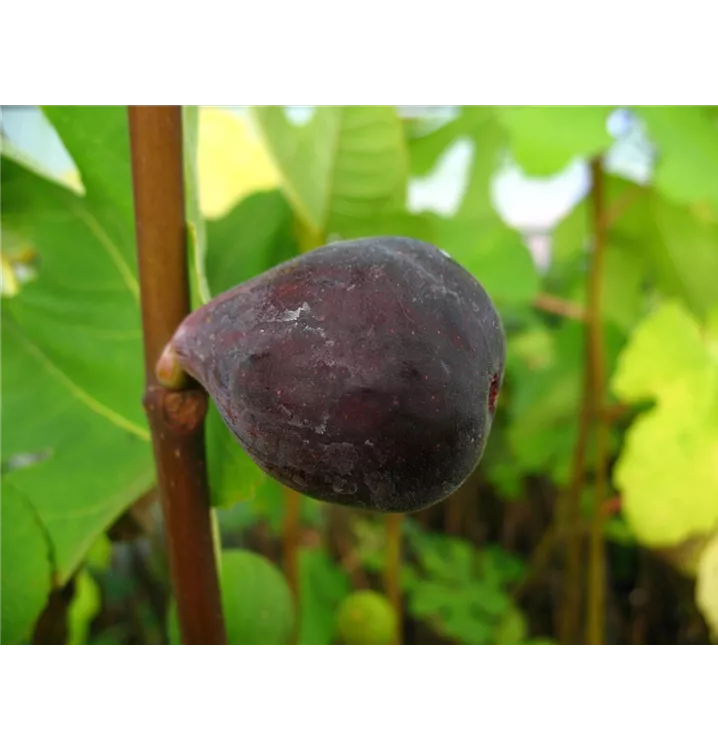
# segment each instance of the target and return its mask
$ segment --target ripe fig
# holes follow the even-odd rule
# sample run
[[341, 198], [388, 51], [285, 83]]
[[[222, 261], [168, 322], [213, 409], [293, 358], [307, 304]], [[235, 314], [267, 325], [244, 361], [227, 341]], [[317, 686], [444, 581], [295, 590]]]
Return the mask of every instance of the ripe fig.
[[178, 328], [169, 347], [184, 369], [207, 389], [237, 440], [263, 470], [283, 484], [315, 499], [382, 512], [415, 512], [445, 499], [467, 479], [481, 458], [488, 437], [505, 365], [505, 338], [499, 315], [484, 289], [466, 270], [433, 245], [403, 237], [377, 237], [332, 243], [284, 263], [224, 293], [189, 315]]

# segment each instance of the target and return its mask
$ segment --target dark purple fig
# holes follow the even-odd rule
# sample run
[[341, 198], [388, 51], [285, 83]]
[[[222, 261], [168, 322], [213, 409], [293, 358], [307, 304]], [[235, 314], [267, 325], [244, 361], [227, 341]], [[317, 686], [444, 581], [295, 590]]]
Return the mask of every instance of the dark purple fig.
[[416, 240], [397, 237], [380, 237], [332, 243], [282, 264], [222, 294], [184, 319], [171, 343], [184, 369], [207, 389], [232, 432], [254, 461], [268, 474], [288, 486], [315, 499], [382, 512], [416, 512], [445, 498], [464, 482], [479, 462], [488, 436], [504, 371], [505, 340], [500, 318], [485, 290], [472, 276], [437, 247]]

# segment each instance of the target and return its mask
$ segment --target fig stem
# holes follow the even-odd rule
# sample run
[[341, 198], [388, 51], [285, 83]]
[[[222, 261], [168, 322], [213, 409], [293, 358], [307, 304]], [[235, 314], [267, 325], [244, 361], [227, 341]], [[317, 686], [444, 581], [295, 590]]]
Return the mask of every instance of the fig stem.
[[580, 305], [571, 301], [561, 299], [545, 293], [541, 293], [534, 299], [533, 304], [535, 309], [571, 319], [581, 321], [585, 321], [586, 315], [584, 308]]
[[170, 356], [163, 353], [175, 330], [190, 310], [183, 176], [182, 108], [178, 106], [129, 106], [128, 113], [146, 376], [146, 390], [143, 402], [151, 430], [159, 491], [163, 509], [166, 545], [173, 591], [176, 601], [183, 644], [204, 645], [226, 644], [226, 640], [212, 532], [203, 429], [207, 395], [194, 384], [191, 390], [170, 391], [157, 378], [177, 385], [183, 382]]
[[183, 369], [171, 342], [166, 345], [157, 361], [155, 368], [155, 372], [158, 383], [163, 386], [170, 389], [181, 389], [187, 387], [189, 383], [189, 378], [187, 374]]

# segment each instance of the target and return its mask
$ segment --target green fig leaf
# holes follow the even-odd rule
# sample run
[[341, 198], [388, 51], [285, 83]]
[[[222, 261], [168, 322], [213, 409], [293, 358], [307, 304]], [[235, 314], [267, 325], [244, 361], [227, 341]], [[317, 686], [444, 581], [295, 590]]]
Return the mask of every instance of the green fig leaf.
[[303, 220], [312, 234], [314, 243], [319, 244], [336, 232], [342, 234], [347, 222], [356, 223], [357, 219], [370, 219], [379, 214], [394, 213], [404, 209], [406, 197], [409, 162], [403, 127], [396, 108], [389, 106], [329, 106], [317, 108], [310, 121], [302, 126], [291, 125], [281, 106], [254, 107], [252, 112], [270, 152], [282, 176], [282, 187], [295, 211]]

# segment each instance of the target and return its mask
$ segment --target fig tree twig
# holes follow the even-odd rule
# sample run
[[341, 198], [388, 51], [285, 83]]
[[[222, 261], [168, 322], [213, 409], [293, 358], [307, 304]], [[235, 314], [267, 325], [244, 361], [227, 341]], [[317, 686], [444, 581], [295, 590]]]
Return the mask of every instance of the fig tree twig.
[[282, 531], [282, 552], [284, 573], [293, 596], [293, 600], [295, 611], [295, 629], [292, 635], [291, 643], [295, 643], [299, 633], [300, 611], [302, 604], [300, 586], [299, 559], [301, 528], [301, 497], [300, 493], [284, 486], [283, 493], [285, 502], [284, 507], [285, 512]]
[[385, 521], [386, 527], [386, 562], [384, 582], [387, 596], [395, 613], [397, 622], [396, 643], [401, 644], [403, 640], [403, 614], [401, 592], [402, 529], [403, 514], [388, 514]]
[[634, 184], [625, 189], [612, 204], [604, 208], [602, 206], [601, 228], [604, 232], [622, 217], [636, 202], [646, 192], [646, 188], [642, 185]]
[[584, 309], [581, 305], [571, 301], [561, 299], [545, 293], [540, 293], [533, 301], [534, 308], [541, 311], [580, 321], [586, 320], [586, 314]]
[[176, 601], [181, 635], [183, 644], [226, 644], [211, 526], [203, 431], [207, 394], [193, 382], [186, 390], [171, 391], [158, 384], [155, 368], [160, 355], [181, 321], [190, 311], [183, 180], [182, 119], [181, 107], [130, 106], [128, 110], [145, 357], [146, 390], [143, 402], [151, 429], [158, 483], [164, 516], [164, 528], [173, 590]]
[[607, 458], [608, 426], [603, 418], [604, 400], [605, 358], [601, 309], [602, 296], [603, 264], [605, 252], [607, 222], [605, 216], [604, 176], [602, 162], [599, 157], [591, 163], [592, 178], [591, 207], [594, 241], [588, 288], [588, 338], [591, 373], [592, 395], [591, 402], [596, 434], [596, 457], [595, 490], [589, 547], [589, 556], [587, 590], [587, 609], [586, 642], [593, 645], [602, 644], [604, 639], [605, 591], [605, 548], [603, 528], [605, 519], [603, 505], [607, 497]]
[[580, 524], [580, 502], [585, 479], [585, 462], [590, 428], [591, 410], [591, 372], [588, 357], [588, 346], [585, 360], [583, 392], [580, 409], [578, 432], [573, 458], [571, 482], [561, 499], [558, 522], [559, 536], [565, 540], [565, 575], [563, 595], [557, 625], [559, 643], [565, 645], [575, 644], [578, 638], [581, 606], [581, 583], [583, 538], [578, 534], [570, 532]]

